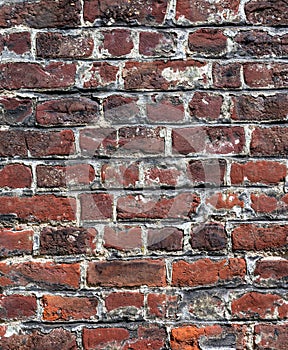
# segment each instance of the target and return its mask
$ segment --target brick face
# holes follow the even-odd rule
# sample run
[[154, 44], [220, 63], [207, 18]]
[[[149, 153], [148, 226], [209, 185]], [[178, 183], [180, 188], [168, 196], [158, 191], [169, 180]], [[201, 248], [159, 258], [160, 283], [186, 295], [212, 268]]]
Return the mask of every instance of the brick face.
[[286, 0], [0, 0], [0, 341], [0, 350], [253, 350], [287, 350], [287, 284], [288, 188], [287, 163], [288, 77], [288, 7]]

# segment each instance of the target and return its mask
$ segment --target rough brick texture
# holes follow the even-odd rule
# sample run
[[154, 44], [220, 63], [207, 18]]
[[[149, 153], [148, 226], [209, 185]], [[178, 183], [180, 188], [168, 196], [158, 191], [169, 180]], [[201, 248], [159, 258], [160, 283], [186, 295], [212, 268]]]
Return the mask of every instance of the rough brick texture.
[[288, 350], [288, 183], [287, 178], [288, 122], [288, 0], [0, 0], [0, 346], [4, 350]]

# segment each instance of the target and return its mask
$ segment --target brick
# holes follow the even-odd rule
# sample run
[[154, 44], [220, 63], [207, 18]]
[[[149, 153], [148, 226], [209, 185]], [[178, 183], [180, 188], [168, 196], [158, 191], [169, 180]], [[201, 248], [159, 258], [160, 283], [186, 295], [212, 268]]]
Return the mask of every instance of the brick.
[[128, 251], [138, 249], [139, 251], [142, 247], [142, 241], [141, 234], [142, 236], [142, 231], [141, 227], [137, 226], [119, 226], [115, 227], [104, 227], [104, 242], [103, 244], [105, 248], [109, 248], [116, 249], [122, 251]]
[[231, 118], [237, 121], [269, 121], [285, 121], [288, 110], [288, 98], [286, 94], [279, 93], [270, 96], [264, 95], [253, 96], [249, 95], [242, 95], [233, 97], [234, 109]]
[[212, 71], [214, 84], [214, 87], [219, 88], [228, 88], [233, 89], [240, 88], [241, 86], [241, 82], [240, 75], [241, 65], [238, 63], [229, 63], [224, 65], [223, 63], [219, 64], [220, 63], [214, 63], [213, 66]]
[[50, 32], [43, 32], [37, 34], [36, 39], [36, 51], [38, 57], [47, 58], [70, 58], [74, 59], [79, 58], [87, 58], [91, 56], [93, 52], [94, 44], [93, 39], [87, 35], [63, 35], [62, 33]]
[[27, 157], [28, 153], [27, 145], [26, 142], [25, 138], [25, 134], [23, 130], [1, 130], [0, 133], [0, 156], [3, 157], [13, 157], [18, 156], [23, 157]]
[[218, 126], [216, 127], [196, 126], [192, 128], [181, 128], [173, 129], [172, 134], [172, 142], [173, 152], [177, 154], [182, 154], [186, 155], [191, 154], [200, 154], [204, 153], [217, 154], [238, 154], [243, 152], [245, 143], [245, 136], [243, 128], [238, 126], [232, 127]]
[[139, 53], [144, 56], [151, 57], [169, 57], [174, 55], [176, 51], [176, 34], [168, 32], [143, 31], [139, 33]]
[[80, 15], [81, 5], [80, 1], [60, 0], [56, 3], [52, 0], [43, 0], [36, 2], [30, 0], [22, 3], [17, 3], [17, 6], [13, 3], [2, 5], [0, 8], [0, 26], [5, 28], [20, 25], [24, 25], [33, 28], [43, 28], [47, 27], [51, 28], [56, 27], [60, 28], [71, 27], [75, 27], [80, 24]]
[[284, 63], [277, 63], [273, 62], [268, 64], [266, 63], [244, 63], [243, 65], [244, 79], [246, 84], [251, 88], [263, 88], [265, 89], [270, 88], [275, 89], [288, 87], [288, 65]]
[[166, 333], [164, 327], [161, 327], [155, 324], [149, 324], [145, 325], [140, 325], [138, 329], [137, 335], [138, 337], [127, 341], [123, 350], [144, 350], [148, 349], [159, 350], [163, 349], [165, 343], [164, 341], [166, 337]]
[[177, 88], [178, 89], [182, 89], [206, 86], [208, 82], [207, 71], [208, 68], [206, 63], [192, 60], [182, 61], [177, 60], [165, 62], [166, 61], [157, 60], [159, 61], [147, 62], [127, 62], [123, 70], [124, 88], [127, 90], [168, 90]]
[[195, 92], [192, 98], [189, 103], [189, 109], [191, 117], [201, 121], [214, 121], [218, 120], [221, 116], [221, 110], [223, 102], [223, 96], [217, 94], [213, 94], [205, 92]]
[[[43, 157], [55, 155], [69, 155], [75, 153], [75, 145], [74, 143], [75, 139], [74, 134], [72, 130], [63, 130], [61, 131], [28, 131], [26, 134], [26, 141], [30, 152], [32, 157]], [[45, 147], [42, 146], [45, 145]]]
[[95, 170], [91, 165], [87, 164], [77, 164], [64, 166], [60, 165], [39, 165], [36, 167], [37, 181], [37, 186], [47, 188], [60, 187], [64, 187], [83, 186], [87, 186], [94, 180], [95, 176]]
[[112, 29], [114, 30], [107, 31], [103, 31], [102, 30], [103, 42], [99, 49], [101, 53], [105, 55], [107, 51], [109, 53], [108, 54], [115, 57], [119, 57], [129, 55], [134, 47], [133, 40], [131, 35], [131, 31], [124, 29]]
[[285, 165], [278, 162], [268, 161], [253, 161], [245, 163], [232, 163], [230, 175], [232, 184], [245, 184], [249, 183], [254, 184], [260, 183], [269, 185], [277, 184], [284, 181], [287, 174], [287, 170]]
[[172, 285], [180, 287], [190, 287], [215, 285], [220, 284], [238, 283], [244, 280], [246, 269], [245, 259], [233, 258], [226, 260], [222, 260], [214, 261], [207, 258], [203, 258], [191, 263], [182, 260], [174, 263], [173, 266]]
[[227, 165], [224, 159], [204, 159], [200, 160], [190, 160], [187, 166], [187, 176], [190, 180], [194, 186], [219, 186], [224, 185], [224, 177], [226, 173]]
[[136, 188], [139, 181], [139, 164], [136, 162], [126, 163], [120, 162], [118, 163], [113, 160], [113, 163], [108, 163], [104, 164], [101, 168], [101, 179], [102, 183], [105, 188]]
[[238, 11], [240, 0], [231, 0], [233, 1], [224, 0], [220, 2], [214, 2], [212, 3], [208, 0], [186, 1], [188, 0], [178, 0], [176, 7], [176, 18], [177, 24], [189, 25], [190, 24], [216, 24], [233, 22], [237, 22], [239, 19]]
[[0, 98], [0, 125], [18, 126], [16, 125], [24, 126], [29, 125], [33, 123], [32, 115], [33, 113], [33, 109], [32, 100], [27, 98], [15, 98], [6, 96]]
[[115, 86], [117, 78], [119, 67], [113, 64], [106, 62], [95, 62], [91, 64], [87, 64], [81, 71], [80, 74], [81, 88], [89, 89], [96, 88], [101, 88], [106, 89]]
[[233, 229], [232, 234], [232, 242], [234, 250], [249, 250], [253, 251], [264, 250], [277, 250], [283, 248], [284, 250], [287, 245], [288, 234], [288, 230], [287, 226], [283, 225], [271, 225], [263, 227], [258, 225], [252, 224], [242, 224]]
[[272, 126], [267, 128], [256, 127], [252, 134], [252, 139], [250, 147], [250, 151], [252, 156], [286, 156], [288, 149], [288, 137], [287, 128], [283, 127], [276, 126]]
[[78, 263], [70, 264], [59, 264], [51, 262], [41, 263], [35, 262], [13, 263], [9, 263], [1, 262], [0, 267], [1, 274], [0, 281], [0, 286], [5, 288], [14, 287], [24, 287], [28, 288], [35, 287], [39, 289], [55, 290], [70, 289], [75, 289], [79, 288], [80, 274], [80, 266]]
[[81, 214], [81, 220], [87, 221], [112, 219], [113, 211], [113, 196], [109, 194], [101, 193], [95, 194], [80, 194]]
[[83, 341], [84, 349], [86, 350], [103, 349], [107, 349], [115, 347], [119, 347], [123, 342], [129, 338], [129, 333], [126, 329], [122, 328], [83, 328]]
[[151, 98], [146, 105], [147, 117], [150, 122], [157, 123], [161, 122], [170, 123], [179, 122], [184, 121], [184, 109], [183, 100], [180, 96], [156, 94], [151, 96]]
[[217, 210], [230, 210], [234, 208], [244, 208], [244, 202], [242, 198], [240, 198], [239, 194], [231, 192], [227, 192], [223, 193], [218, 192], [211, 196], [206, 199], [206, 204], [210, 204], [212, 206]]
[[190, 242], [193, 249], [198, 249], [204, 251], [208, 250], [209, 251], [215, 251], [222, 250], [226, 248], [227, 241], [227, 237], [224, 226], [220, 224], [214, 223], [208, 223], [204, 225], [199, 227], [196, 226], [192, 228]]
[[272, 25], [283, 25], [288, 24], [288, 18], [287, 11], [288, 7], [286, 1], [282, 0], [272, 1], [274, 0], [260, 0], [262, 1], [254, 0], [245, 3], [245, 13], [249, 23], [255, 24]]
[[30, 318], [36, 318], [37, 307], [36, 296], [13, 295], [5, 296], [0, 294], [0, 317], [1, 321], [6, 320], [18, 320]]
[[260, 57], [271, 57], [271, 55], [278, 57], [286, 56], [288, 52], [287, 39], [288, 41], [288, 35], [270, 35], [267, 31], [259, 30], [250, 30], [248, 31], [241, 31], [237, 34], [234, 41], [238, 44], [237, 51], [241, 56]]
[[117, 215], [118, 219], [167, 219], [187, 219], [195, 213], [201, 199], [196, 195], [192, 193], [183, 193], [172, 197], [161, 196], [159, 197], [136, 195], [129, 195], [119, 198], [117, 204]]
[[159, 250], [166, 251], [177, 251], [182, 250], [183, 238], [183, 231], [179, 229], [171, 227], [163, 227], [165, 228], [155, 229], [149, 229], [148, 231], [147, 242], [147, 248], [150, 250], [155, 251]]
[[86, 128], [80, 131], [80, 145], [81, 153], [85, 156], [110, 156], [114, 154], [117, 150], [117, 130], [110, 128], [100, 128], [94, 129], [90, 128]]
[[134, 292], [113, 292], [115, 293], [111, 293], [106, 297], [105, 301], [105, 305], [108, 312], [110, 312], [118, 309], [131, 308], [141, 309], [144, 305], [144, 296], [142, 293]]
[[68, 88], [74, 85], [76, 69], [75, 63], [53, 62], [46, 65], [45, 66], [38, 63], [16, 62], [0, 63], [1, 76], [0, 79], [0, 88], [3, 89], [13, 90], [18, 89], [47, 89]]
[[251, 206], [254, 211], [258, 213], [263, 213], [265, 214], [274, 212], [277, 208], [278, 207], [278, 203], [277, 198], [273, 197], [273, 194], [269, 195], [257, 193], [253, 193], [252, 195], [251, 193], [251, 202], [252, 202]]
[[188, 45], [189, 51], [193, 54], [206, 57], [213, 57], [217, 56], [217, 57], [221, 56], [226, 53], [227, 47], [227, 37], [224, 35], [222, 30], [217, 29], [203, 28], [204, 29], [199, 29], [194, 32], [189, 34], [188, 41]]
[[94, 251], [96, 247], [95, 241], [97, 236], [97, 232], [94, 228], [62, 227], [52, 228], [54, 227], [45, 227], [40, 234], [40, 255], [73, 255], [80, 254], [93, 255]]
[[167, 166], [167, 164], [161, 165], [162, 164], [157, 164], [157, 166], [148, 164], [144, 169], [144, 182], [146, 186], [150, 187], [161, 187], [159, 188], [168, 187], [175, 187], [177, 186], [181, 176], [182, 175], [180, 170], [175, 166]]
[[0, 257], [9, 257], [27, 254], [32, 254], [33, 242], [33, 237], [34, 233], [33, 230], [25, 229], [21, 230], [17, 230], [1, 228], [0, 231]]
[[256, 292], [249, 292], [236, 299], [232, 301], [231, 307], [232, 311], [232, 315], [234, 318], [245, 319], [255, 319], [259, 320], [268, 319], [274, 319], [278, 318], [282, 319], [287, 318], [288, 314], [288, 303], [280, 296], [276, 294], [267, 294]]
[[17, 163], [13, 164], [4, 165], [3, 168], [0, 168], [0, 187], [2, 188], [6, 187], [15, 189], [18, 188], [27, 188], [31, 186], [32, 180], [32, 175], [31, 168], [22, 164], [15, 164]]
[[104, 115], [105, 119], [114, 123], [128, 123], [137, 121], [140, 117], [140, 109], [137, 104], [138, 100], [138, 97], [130, 96], [115, 95], [111, 95], [104, 99], [103, 105], [104, 109]]
[[263, 258], [263, 259], [257, 261], [256, 266], [254, 271], [254, 275], [258, 284], [267, 285], [271, 286], [272, 285], [287, 285], [288, 267], [288, 263], [287, 259], [280, 259], [274, 260], [267, 258], [268, 259]]
[[94, 123], [98, 121], [99, 115], [99, 107], [97, 102], [91, 99], [83, 97], [69, 97], [67, 98], [62, 98], [55, 100], [50, 100], [41, 102], [37, 104], [36, 113], [36, 120], [39, 125], [44, 126], [56, 126], [61, 125], [65, 126], [70, 125], [84, 125], [90, 123]]
[[21, 220], [26, 220], [30, 222], [35, 222], [39, 221], [46, 222], [51, 220], [60, 221], [70, 221], [75, 220], [76, 207], [76, 203], [74, 198], [64, 197], [55, 197], [57, 196], [46, 194], [48, 195], [38, 195], [30, 197], [14, 197], [4, 196], [0, 197], [0, 215], [6, 215], [10, 214]]
[[145, 1], [131, 0], [133, 1], [125, 0], [106, 0], [99, 2], [96, 0], [84, 0], [84, 20], [94, 23], [93, 22], [99, 19], [104, 24], [128, 24], [135, 25], [133, 24], [146, 25], [158, 25], [163, 23], [167, 6], [167, 0], [162, 0], [158, 1], [152, 0]]
[[137, 260], [121, 261], [102, 261], [89, 263], [88, 269], [87, 282], [89, 286], [114, 287], [137, 287], [145, 285], [152, 287], [160, 287], [166, 285], [166, 280], [165, 265], [163, 261], [159, 260]]
[[275, 350], [286, 350], [288, 339], [288, 324], [259, 324], [255, 326], [254, 335], [254, 342], [255, 350], [266, 350], [267, 348]]
[[5, 43], [6, 48], [11, 52], [12, 51], [18, 55], [22, 55], [26, 53], [30, 53], [31, 47], [31, 37], [29, 32], [14, 32], [16, 33], [11, 33], [6, 36], [4, 41]]
[[95, 319], [97, 312], [97, 308], [98, 302], [97, 298], [79, 297], [70, 297], [51, 295], [45, 295], [42, 297], [43, 313], [43, 320], [51, 322], [52, 321], [59, 321], [82, 320], [86, 320]]
[[177, 306], [177, 302], [179, 302], [179, 296], [177, 295], [169, 295], [165, 294], [151, 293], [152, 294], [148, 294], [147, 301], [148, 311], [148, 315], [151, 317], [168, 318], [172, 318], [176, 317], [177, 310], [178, 304]]

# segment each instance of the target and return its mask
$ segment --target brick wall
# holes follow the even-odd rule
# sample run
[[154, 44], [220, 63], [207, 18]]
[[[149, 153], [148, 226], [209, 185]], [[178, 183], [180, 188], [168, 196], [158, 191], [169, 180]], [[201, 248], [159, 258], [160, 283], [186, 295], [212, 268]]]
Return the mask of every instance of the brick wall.
[[288, 198], [286, 183], [288, 140], [288, 63], [288, 2], [284, 0], [12, 0], [0, 3], [0, 166], [0, 257], [0, 350], [169, 350], [269, 350], [287, 350], [288, 338], [287, 256]]

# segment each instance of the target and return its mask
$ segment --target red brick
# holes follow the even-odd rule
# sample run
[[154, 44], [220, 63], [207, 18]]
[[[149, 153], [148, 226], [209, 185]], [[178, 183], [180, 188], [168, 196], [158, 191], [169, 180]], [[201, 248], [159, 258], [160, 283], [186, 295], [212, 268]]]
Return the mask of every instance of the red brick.
[[93, 39], [87, 35], [63, 35], [62, 33], [50, 32], [47, 33], [43, 32], [37, 34], [36, 39], [36, 48], [38, 57], [47, 58], [70, 58], [74, 59], [79, 58], [87, 58], [91, 56], [93, 52], [94, 44]]
[[273, 212], [277, 209], [278, 205], [278, 200], [271, 195], [269, 195], [258, 193], [254, 193], [252, 194], [251, 195], [251, 202], [252, 202], [251, 206], [254, 211], [258, 213], [271, 213]]
[[184, 219], [190, 218], [191, 215], [195, 213], [201, 199], [196, 195], [192, 193], [183, 193], [172, 197], [167, 197], [163, 196], [157, 197], [144, 197], [140, 195], [132, 196], [134, 195], [129, 195], [119, 198], [117, 204], [117, 215], [118, 219]]
[[238, 63], [229, 63], [224, 65], [223, 63], [214, 63], [212, 73], [213, 75], [214, 87], [219, 88], [232, 88], [232, 89], [241, 87], [241, 82], [240, 75], [241, 65]]
[[259, 121], [285, 121], [288, 110], [288, 98], [287, 94], [279, 93], [270, 96], [264, 95], [259, 95], [256, 97], [249, 95], [242, 95], [233, 97], [234, 106], [234, 110], [231, 116], [232, 119], [238, 121], [248, 121], [252, 120]]
[[203, 159], [201, 160], [190, 160], [187, 167], [187, 176], [192, 182], [194, 186], [199, 186], [204, 184], [208, 186], [213, 185], [219, 186], [224, 185], [224, 178], [226, 171], [227, 166], [225, 160], [221, 159]]
[[151, 96], [151, 100], [147, 104], [146, 109], [147, 107], [147, 117], [150, 122], [160, 123], [158, 122], [172, 123], [182, 121], [184, 121], [184, 109], [183, 100], [180, 96], [176, 96], [166, 95], [158, 94], [160, 95], [155, 95]]
[[254, 342], [255, 350], [265, 350], [269, 349], [274, 350], [286, 350], [288, 341], [288, 324], [273, 324], [259, 324], [255, 326], [254, 335]]
[[52, 220], [61, 221], [70, 221], [75, 220], [76, 207], [76, 203], [74, 198], [64, 197], [57, 197], [53, 195], [39, 195], [31, 197], [14, 197], [4, 196], [0, 197], [0, 215], [5, 215], [10, 214], [14, 215], [21, 220], [28, 220], [29, 222], [42, 221], [48, 221]]
[[101, 169], [101, 179], [104, 187], [107, 188], [131, 188], [129, 187], [135, 188], [139, 180], [139, 166], [137, 162], [130, 163], [116, 162], [113, 159], [113, 163], [104, 164]]
[[[74, 140], [75, 142], [74, 134], [72, 130], [64, 130], [60, 131], [51, 131], [47, 132], [39, 131], [28, 131], [26, 134], [26, 140], [31, 156], [35, 157], [39, 157], [55, 155], [69, 155], [75, 153], [75, 147]], [[42, 146], [45, 145], [45, 147]]]
[[255, 270], [254, 271], [254, 276], [257, 277], [255, 282], [260, 283], [265, 284], [272, 285], [277, 284], [281, 285], [282, 283], [285, 285], [287, 280], [288, 272], [288, 260], [286, 259], [270, 260], [268, 257], [267, 259], [263, 258], [263, 259], [257, 261]]
[[287, 128], [283, 127], [275, 126], [267, 128], [256, 127], [252, 134], [252, 139], [250, 148], [252, 156], [286, 156], [288, 149], [288, 135]]
[[222, 260], [214, 261], [207, 258], [203, 258], [191, 263], [182, 260], [174, 263], [173, 268], [172, 285], [182, 287], [192, 287], [206, 285], [225, 284], [233, 282], [243, 281], [246, 273], [246, 265], [244, 259], [236, 258], [232, 258], [228, 260]]
[[179, 229], [171, 227], [163, 227], [165, 228], [155, 229], [149, 229], [148, 231], [147, 242], [147, 247], [149, 250], [156, 251], [154, 250], [173, 251], [182, 250], [183, 238], [183, 231]]
[[143, 307], [144, 305], [144, 295], [140, 293], [136, 292], [115, 292], [108, 295], [105, 300], [105, 305], [108, 312], [121, 308], [133, 307], [139, 309]]
[[11, 51], [15, 52], [16, 54], [21, 55], [25, 53], [29, 53], [31, 49], [31, 40], [30, 33], [28, 32], [14, 32], [16, 33], [11, 33], [6, 36], [5, 40], [5, 44], [8, 50]]
[[243, 208], [244, 206], [244, 202], [241, 198], [240, 200], [239, 194], [231, 192], [223, 193], [218, 192], [211, 196], [206, 199], [206, 203], [211, 205], [216, 208], [214, 209], [221, 210], [230, 210], [234, 208], [234, 207]]
[[43, 288], [51, 290], [71, 289], [75, 289], [79, 288], [80, 274], [80, 266], [78, 263], [70, 264], [59, 264], [52, 262], [40, 263], [36, 262], [14, 263], [14, 264], [2, 262], [0, 266], [1, 275], [0, 280], [0, 287], [25, 287], [27, 288], [33, 286], [39, 288]]
[[115, 23], [116, 24], [134, 24], [136, 23], [142, 25], [155, 25], [163, 23], [167, 6], [167, 0], [162, 0], [158, 1], [152, 0], [143, 1], [133, 0], [103, 0], [100, 2], [96, 0], [84, 0], [84, 20], [88, 21], [93, 23], [96, 19], [101, 19], [102, 23], [107, 24]]
[[251, 88], [283, 88], [288, 87], [288, 65], [284, 63], [277, 63], [273, 62], [268, 64], [266, 63], [246, 63], [243, 65], [244, 77], [245, 83]]
[[144, 170], [144, 181], [146, 186], [151, 187], [149, 186], [156, 187], [175, 187], [178, 185], [178, 181], [181, 175], [183, 175], [176, 167], [172, 166], [163, 165], [163, 168], [160, 164], [156, 166], [152, 165], [148, 165]]
[[153, 293], [148, 295], [147, 300], [148, 312], [149, 316], [154, 317], [158, 317], [162, 319], [166, 317], [173, 316], [175, 317], [175, 315], [177, 311], [177, 303], [179, 299], [178, 295], [170, 295]]
[[122, 124], [120, 123], [136, 122], [140, 116], [140, 110], [138, 104], [137, 106], [138, 97], [130, 96], [115, 95], [111, 95], [104, 99], [103, 105], [104, 109], [104, 113], [105, 119], [112, 122]]
[[114, 30], [107, 31], [103, 31], [102, 33], [103, 39], [103, 43], [100, 47], [100, 51], [103, 50], [104, 55], [106, 50], [111, 56], [121, 57], [122, 56], [129, 55], [134, 47], [133, 40], [131, 35], [131, 31], [124, 29], [112, 29]]
[[111, 248], [123, 251], [129, 251], [135, 249], [142, 249], [142, 237], [141, 239], [142, 232], [141, 227], [137, 226], [118, 226], [114, 228], [105, 226], [104, 231], [104, 242], [103, 244], [105, 248]]
[[280, 296], [276, 294], [267, 294], [256, 292], [249, 292], [237, 299], [233, 300], [231, 305], [232, 311], [232, 315], [234, 318], [247, 319], [273, 319], [278, 318], [282, 319], [287, 318], [288, 314], [288, 303]]
[[22, 230], [15, 230], [2, 228], [0, 231], [0, 257], [7, 257], [27, 254], [31, 254], [33, 246], [33, 234], [34, 234], [33, 230], [24, 229]]
[[114, 154], [117, 150], [117, 130], [110, 128], [100, 128], [94, 129], [86, 128], [80, 131], [80, 145], [81, 151], [84, 156], [109, 156]]
[[139, 325], [137, 335], [138, 335], [137, 339], [132, 339], [127, 341], [123, 350], [160, 350], [164, 348], [166, 335], [165, 329], [155, 324], [148, 324], [146, 325]]
[[86, 88], [107, 88], [115, 85], [119, 68], [119, 67], [114, 65], [107, 62], [95, 62], [85, 66], [85, 69], [81, 71], [81, 75], [80, 77], [81, 83], [81, 87]]
[[238, 126], [232, 127], [219, 126], [215, 127], [208, 127], [204, 126], [202, 127], [196, 126], [192, 128], [177, 128], [172, 131], [172, 144], [174, 153], [183, 154], [185, 155], [190, 154], [206, 153], [215, 154], [230, 154], [228, 153], [237, 154], [243, 152], [245, 141], [244, 129]]
[[159, 61], [147, 62], [127, 62], [123, 70], [124, 87], [128, 90], [170, 90], [168, 89], [191, 88], [196, 86], [203, 86], [207, 85], [207, 64], [197, 61], [192, 60], [182, 61], [176, 60], [167, 62], [158, 60]]
[[168, 57], [173, 55], [176, 51], [176, 34], [167, 32], [160, 32], [144, 31], [139, 33], [139, 54], [150, 57]]
[[277, 162], [269, 161], [252, 161], [245, 163], [232, 163], [230, 175], [232, 184], [246, 184], [249, 180], [249, 184], [250, 183], [277, 184], [284, 181], [287, 174], [287, 170], [285, 165]]
[[201, 121], [201, 120], [208, 121], [213, 121], [219, 119], [221, 115], [221, 110], [223, 102], [223, 96], [215, 94], [204, 92], [195, 92], [192, 98], [189, 103], [189, 108], [191, 117]]
[[80, 254], [93, 255], [96, 245], [95, 241], [97, 236], [97, 232], [94, 228], [64, 227], [60, 227], [55, 228], [51, 227], [46, 227], [41, 231], [40, 236], [40, 255], [71, 255]]
[[6, 320], [19, 320], [29, 318], [36, 318], [37, 307], [36, 296], [11, 295], [5, 296], [0, 294], [0, 317], [1, 321]]
[[193, 249], [197, 249], [205, 251], [205, 250], [212, 251], [216, 251], [221, 250], [226, 248], [227, 241], [227, 237], [224, 226], [220, 224], [214, 223], [209, 223], [197, 228], [197, 225], [192, 229], [190, 242]]
[[73, 165], [62, 166], [60, 165], [39, 165], [36, 167], [37, 181], [37, 186], [47, 188], [56, 187], [65, 187], [89, 185], [93, 181], [95, 177], [95, 170], [91, 165], [87, 164], [75, 164]]
[[8, 164], [3, 167], [0, 171], [0, 187], [6, 187], [15, 189], [16, 188], [24, 188], [29, 187], [31, 186], [32, 178], [31, 168], [22, 164]]
[[123, 342], [129, 338], [129, 333], [126, 329], [122, 328], [83, 328], [83, 341], [84, 349], [86, 350], [103, 349], [107, 349], [115, 347], [119, 347]]
[[25, 132], [22, 130], [4, 130], [0, 131], [0, 156], [3, 157], [13, 157], [18, 156], [23, 157], [27, 157], [28, 153], [27, 145], [26, 143], [25, 136]]
[[276, 25], [283, 25], [288, 24], [288, 18], [287, 11], [288, 9], [286, 0], [279, 0], [275, 1], [271, 0], [251, 0], [245, 4], [245, 13], [249, 22], [253, 24]]
[[80, 24], [80, 15], [81, 5], [80, 1], [76, 0], [72, 2], [69, 0], [59, 0], [56, 4], [54, 0], [41, 0], [35, 3], [36, 2], [30, 0], [22, 3], [10, 3], [0, 6], [0, 27], [10, 27], [18, 25], [25, 25], [34, 28], [57, 27], [61, 28], [68, 27], [75, 27]]
[[49, 89], [66, 88], [70, 87], [74, 84], [76, 69], [75, 63], [53, 62], [44, 66], [38, 63], [16, 62], [0, 63], [1, 76], [0, 79], [0, 88], [11, 90], [24, 88], [27, 89]]
[[32, 100], [27, 98], [15, 98], [6, 96], [0, 97], [0, 106], [1, 110], [0, 119], [0, 125], [9, 125], [14, 126], [21, 125], [29, 125], [32, 121]]
[[30, 350], [35, 349], [56, 350], [77, 350], [76, 335], [62, 328], [57, 328], [48, 333], [42, 333], [39, 331], [34, 331], [28, 334], [23, 334], [23, 331], [19, 334], [14, 334], [10, 336], [2, 338], [1, 343], [2, 350]]
[[166, 275], [164, 262], [160, 260], [137, 260], [121, 261], [102, 261], [89, 263], [88, 270], [87, 282], [89, 286], [114, 287], [137, 287], [145, 285], [152, 287], [160, 287], [166, 285]]
[[112, 219], [113, 211], [113, 196], [109, 194], [101, 193], [94, 194], [80, 194], [81, 212], [81, 220], [91, 221], [96, 220], [101, 220]]
[[188, 47], [190, 51], [194, 54], [207, 57], [212, 57], [221, 55], [226, 53], [227, 45], [227, 37], [223, 33], [223, 31], [218, 29], [203, 28], [197, 30], [194, 32], [189, 34], [188, 43]]
[[60, 321], [81, 320], [94, 319], [97, 314], [97, 309], [98, 301], [96, 298], [80, 297], [70, 297], [51, 295], [46, 295], [42, 297], [43, 311], [43, 320], [48, 321]]
[[254, 251], [263, 250], [271, 250], [285, 248], [287, 244], [288, 234], [288, 227], [284, 225], [271, 225], [264, 227], [258, 225], [252, 224], [242, 224], [234, 229], [232, 232], [232, 241], [234, 250], [250, 250]]
[[37, 104], [36, 113], [36, 117], [37, 123], [43, 126], [72, 125], [80, 125], [98, 121], [99, 115], [99, 108], [97, 102], [87, 98], [83, 97], [69, 97], [67, 98], [62, 98], [55, 100], [50, 100], [41, 102]]
[[178, 24], [183, 24], [197, 23], [210, 24], [214, 23], [216, 24], [226, 22], [233, 22], [239, 20], [238, 10], [240, 1], [238, 0], [223, 0], [220, 2], [212, 2], [208, 0], [200, 0], [192, 1], [182, 0], [178, 0], [176, 7], [176, 19]]

